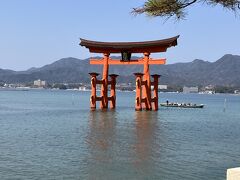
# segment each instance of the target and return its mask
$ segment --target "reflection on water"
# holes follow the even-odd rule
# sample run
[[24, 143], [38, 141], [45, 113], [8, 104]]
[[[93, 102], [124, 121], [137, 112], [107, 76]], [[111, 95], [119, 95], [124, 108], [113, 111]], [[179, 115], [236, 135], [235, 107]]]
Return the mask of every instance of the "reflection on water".
[[96, 160], [103, 161], [109, 161], [110, 156], [105, 156], [105, 152], [110, 151], [111, 148], [113, 144], [115, 131], [116, 121], [116, 113], [113, 111], [104, 112], [98, 111], [91, 111], [89, 115], [89, 123], [90, 131], [88, 136], [87, 137], [87, 143], [89, 144], [92, 154], [92, 158]]
[[[154, 158], [155, 154], [154, 149], [158, 143], [156, 143], [156, 136], [155, 129], [157, 129], [158, 116], [158, 112], [148, 112], [144, 111], [140, 112], [131, 112], [126, 116], [126, 120], [122, 122], [118, 122], [119, 115], [117, 111], [95, 111], [89, 113], [89, 132], [86, 137], [86, 141], [89, 147], [89, 151], [88, 166], [90, 179], [94, 179], [98, 178], [103, 179], [111, 179], [113, 174], [110, 172], [116, 170], [120, 173], [117, 175], [114, 171], [115, 177], [122, 178], [149, 176], [154, 170]], [[122, 170], [124, 173], [120, 174]]]
[[153, 143], [155, 143], [155, 139], [154, 134], [155, 134], [155, 130], [157, 127], [157, 119], [158, 113], [156, 112], [150, 112], [144, 111], [142, 112], [136, 112], [135, 115], [136, 141], [135, 145], [136, 161], [136, 165], [143, 165], [151, 160], [152, 154], [152, 147], [154, 146]]
[[87, 160], [87, 171], [88, 171], [87, 175], [89, 179], [105, 179], [104, 176], [108, 179], [106, 175], [107, 172], [110, 167], [111, 163], [113, 162], [114, 154], [113, 145], [115, 140], [116, 128], [116, 112], [114, 111], [93, 111], [89, 113], [89, 131], [87, 136], [86, 139], [89, 151], [89, 156]]

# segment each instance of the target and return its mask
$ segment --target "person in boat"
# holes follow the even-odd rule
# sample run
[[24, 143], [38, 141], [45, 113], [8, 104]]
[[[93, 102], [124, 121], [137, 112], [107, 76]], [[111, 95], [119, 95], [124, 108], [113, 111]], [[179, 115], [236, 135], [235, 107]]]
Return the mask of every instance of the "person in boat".
[[166, 102], [167, 106], [169, 103], [168, 99]]

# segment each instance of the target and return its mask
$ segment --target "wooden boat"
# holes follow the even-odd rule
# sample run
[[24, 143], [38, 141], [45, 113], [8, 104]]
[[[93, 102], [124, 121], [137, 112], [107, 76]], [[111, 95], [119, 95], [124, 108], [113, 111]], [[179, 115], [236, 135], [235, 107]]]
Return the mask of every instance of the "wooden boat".
[[160, 106], [167, 107], [173, 107], [188, 108], [203, 108], [204, 106], [204, 104], [199, 104], [185, 103], [160, 103]]

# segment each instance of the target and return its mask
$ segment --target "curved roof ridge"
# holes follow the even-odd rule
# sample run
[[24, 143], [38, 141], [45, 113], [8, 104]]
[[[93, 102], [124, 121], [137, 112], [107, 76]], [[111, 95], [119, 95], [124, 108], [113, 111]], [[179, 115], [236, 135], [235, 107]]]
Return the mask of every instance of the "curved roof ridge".
[[177, 44], [177, 40], [179, 37], [179, 35], [177, 36], [165, 39], [159, 40], [150, 41], [132, 42], [105, 42], [88, 40], [80, 38], [80, 42], [81, 41], [79, 45], [84, 46], [90, 50], [90, 52], [99, 52], [103, 53], [107, 52], [112, 53], [118, 53], [124, 51], [128, 51], [134, 53], [136, 52], [137, 53], [146, 51], [151, 52], [165, 52], [169, 47], [178, 45]]

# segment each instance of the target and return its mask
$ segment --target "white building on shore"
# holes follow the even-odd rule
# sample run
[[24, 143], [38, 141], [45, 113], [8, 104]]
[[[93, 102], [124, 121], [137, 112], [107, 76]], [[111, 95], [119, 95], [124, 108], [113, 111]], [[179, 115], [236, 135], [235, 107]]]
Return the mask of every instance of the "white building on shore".
[[158, 85], [158, 89], [161, 90], [167, 90], [168, 86], [166, 85]]
[[183, 89], [183, 93], [198, 93], [199, 91], [199, 90], [197, 86], [195, 87], [188, 87], [184, 86]]
[[34, 81], [34, 86], [39, 87], [45, 87], [47, 85], [46, 81], [43, 81], [39, 79]]
[[240, 91], [239, 90], [235, 90], [234, 93], [235, 94], [240, 94]]

